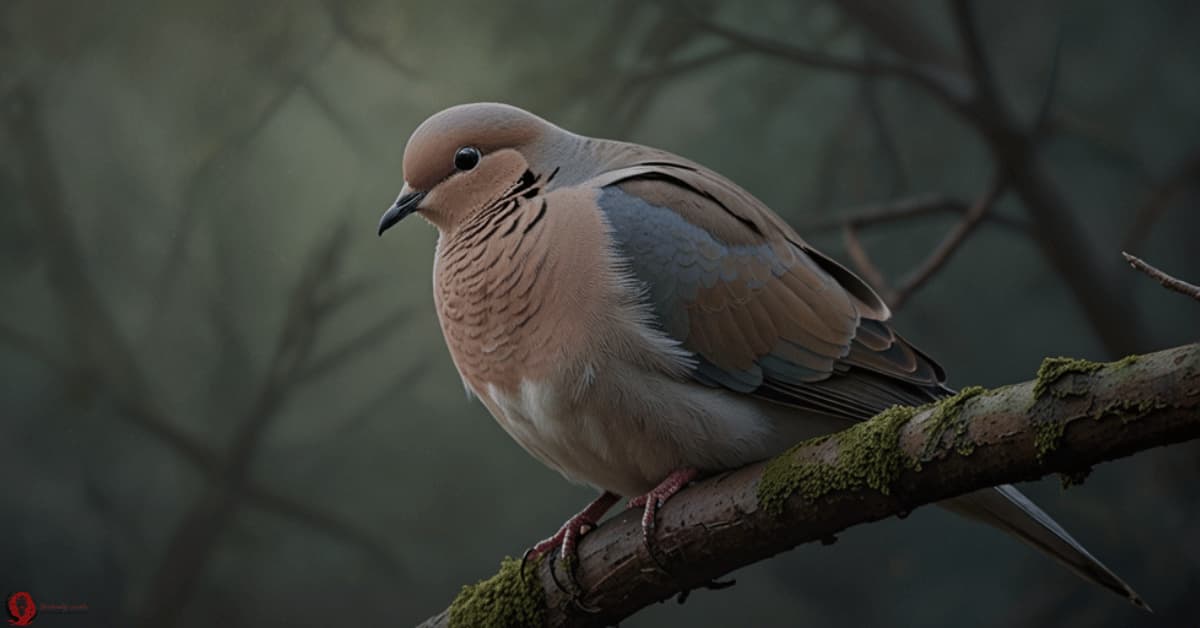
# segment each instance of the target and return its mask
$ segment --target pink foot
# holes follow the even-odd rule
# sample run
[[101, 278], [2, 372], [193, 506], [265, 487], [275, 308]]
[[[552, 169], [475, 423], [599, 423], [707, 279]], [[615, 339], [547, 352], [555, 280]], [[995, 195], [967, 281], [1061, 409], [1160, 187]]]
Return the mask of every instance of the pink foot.
[[534, 545], [526, 554], [526, 559], [531, 557], [537, 558], [553, 551], [556, 547], [560, 547], [560, 558], [570, 560], [575, 558], [577, 540], [589, 530], [596, 527], [599, 520], [619, 499], [618, 495], [605, 491], [581, 511], [567, 520], [554, 535]]
[[649, 492], [644, 495], [633, 498], [629, 502], [629, 508], [644, 507], [641, 523], [644, 543], [649, 551], [651, 547], [651, 541], [656, 524], [657, 509], [699, 475], [699, 470], [692, 468], [684, 468], [672, 472], [662, 482]]

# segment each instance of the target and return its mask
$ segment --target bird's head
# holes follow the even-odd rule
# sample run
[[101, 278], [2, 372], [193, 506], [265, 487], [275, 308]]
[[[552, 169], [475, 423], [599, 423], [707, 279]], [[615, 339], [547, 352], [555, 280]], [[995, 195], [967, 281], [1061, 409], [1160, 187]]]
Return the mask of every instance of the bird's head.
[[397, 200], [383, 215], [379, 224], [379, 235], [411, 213], [418, 213], [444, 232], [453, 231], [473, 214], [498, 199], [520, 182], [531, 161], [544, 152], [550, 137], [566, 133], [542, 119], [519, 108], [497, 103], [478, 103], [455, 106], [434, 114], [415, 130], [406, 146], [403, 161], [404, 186]]

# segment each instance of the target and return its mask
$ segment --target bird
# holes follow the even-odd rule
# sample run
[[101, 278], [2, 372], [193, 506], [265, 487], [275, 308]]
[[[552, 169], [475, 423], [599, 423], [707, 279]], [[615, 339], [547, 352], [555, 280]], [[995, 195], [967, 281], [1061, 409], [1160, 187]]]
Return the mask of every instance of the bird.
[[[600, 495], [528, 554], [573, 557], [578, 539], [623, 497], [642, 512], [644, 539], [651, 543], [657, 509], [694, 479], [773, 457], [801, 440], [839, 431], [895, 405], [921, 405], [951, 395], [943, 367], [892, 329], [890, 308], [869, 285], [840, 263], [814, 248], [761, 200], [717, 172], [664, 150], [574, 133], [523, 109], [499, 102], [457, 105], [433, 114], [417, 127], [404, 147], [402, 192], [380, 218], [378, 235], [415, 213], [437, 228], [433, 281], [434, 305], [449, 352], [469, 395], [479, 399], [503, 429], [533, 457], [572, 481], [596, 487]], [[951, 511], [997, 527], [1056, 559], [1077, 574], [1147, 609], [1141, 597], [1034, 503], [1007, 484], [940, 502]]]

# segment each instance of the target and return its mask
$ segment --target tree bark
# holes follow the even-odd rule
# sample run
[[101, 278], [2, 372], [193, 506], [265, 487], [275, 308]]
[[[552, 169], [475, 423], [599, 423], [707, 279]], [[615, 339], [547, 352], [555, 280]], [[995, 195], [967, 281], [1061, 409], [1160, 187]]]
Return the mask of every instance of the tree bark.
[[575, 575], [582, 592], [576, 603], [554, 581], [571, 586], [562, 565], [552, 573], [549, 559], [529, 569], [524, 577], [510, 560], [496, 577], [464, 590], [449, 609], [426, 621], [422, 626], [539, 624], [547, 626], [610, 626], [648, 605], [708, 583], [734, 570], [811, 541], [832, 542], [835, 534], [851, 526], [909, 513], [913, 508], [999, 484], [1033, 480], [1058, 471], [1076, 479], [1096, 464], [1155, 447], [1200, 438], [1200, 344], [1193, 344], [1106, 364], [1058, 358], [1046, 359], [1036, 380], [988, 391], [973, 387], [944, 402], [919, 409], [895, 408], [839, 434], [802, 443], [776, 459], [718, 475], [686, 489], [660, 509], [655, 539], [659, 566], [643, 546], [638, 513], [627, 512], [611, 519], [581, 539]]

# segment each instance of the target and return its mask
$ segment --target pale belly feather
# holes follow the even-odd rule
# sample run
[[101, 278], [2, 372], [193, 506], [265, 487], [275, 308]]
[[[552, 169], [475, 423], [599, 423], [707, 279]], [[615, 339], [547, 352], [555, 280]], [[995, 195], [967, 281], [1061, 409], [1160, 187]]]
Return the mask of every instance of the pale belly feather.
[[485, 393], [500, 425], [533, 456], [573, 481], [584, 483], [625, 496], [644, 494], [674, 470], [687, 467], [710, 471], [732, 469], [779, 453], [798, 440], [838, 429], [837, 423], [796, 416], [793, 410], [642, 369], [634, 365], [610, 363], [596, 369], [595, 378], [580, 390], [577, 382], [565, 381], [522, 382], [518, 392], [508, 393], [491, 386]]

